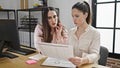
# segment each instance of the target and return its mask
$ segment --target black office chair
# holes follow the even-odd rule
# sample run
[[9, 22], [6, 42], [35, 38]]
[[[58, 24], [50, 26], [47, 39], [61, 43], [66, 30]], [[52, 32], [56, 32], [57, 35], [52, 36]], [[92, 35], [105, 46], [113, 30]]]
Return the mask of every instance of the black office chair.
[[105, 66], [106, 66], [107, 60], [107, 59], [109, 52], [107, 48], [103, 46], [100, 46], [100, 59], [98, 60], [98, 64]]

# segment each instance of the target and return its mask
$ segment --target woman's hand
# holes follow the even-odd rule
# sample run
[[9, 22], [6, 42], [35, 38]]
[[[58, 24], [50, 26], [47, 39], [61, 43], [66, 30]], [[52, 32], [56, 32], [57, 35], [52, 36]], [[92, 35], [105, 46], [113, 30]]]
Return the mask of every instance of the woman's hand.
[[55, 32], [56, 30], [57, 35], [61, 34], [63, 27], [63, 26], [60, 22], [57, 27], [56, 25]]
[[68, 59], [70, 61], [75, 65], [79, 67], [80, 66], [82, 65], [82, 58], [78, 57], [72, 57]]
[[78, 57], [72, 57], [68, 59], [70, 61], [75, 65], [79, 67], [80, 66], [84, 64], [90, 63], [89, 62], [89, 61], [87, 57], [82, 58]]
[[64, 26], [60, 23], [55, 27], [55, 31], [53, 35], [53, 39], [54, 43], [62, 44], [64, 42], [63, 39], [62, 33], [63, 27]]

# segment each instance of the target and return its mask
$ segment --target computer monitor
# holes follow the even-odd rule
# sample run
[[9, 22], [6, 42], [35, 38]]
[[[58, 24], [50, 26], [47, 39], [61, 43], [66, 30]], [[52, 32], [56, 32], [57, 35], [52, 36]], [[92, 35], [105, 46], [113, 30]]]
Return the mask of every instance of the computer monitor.
[[20, 48], [19, 38], [18, 31], [17, 27], [16, 22], [15, 20], [7, 20], [9, 19], [5, 20], [7, 19], [3, 19], [1, 20], [0, 21], [0, 56], [2, 56], [2, 52], [5, 45], [6, 45], [7, 48], [17, 49], [16, 50]]
[[[0, 20], [0, 55], [1, 57], [3, 53], [3, 49], [5, 46], [5, 44], [8, 49], [7, 51], [18, 53], [24, 55], [30, 54], [35, 52], [36, 51], [24, 48], [21, 48], [20, 45], [19, 37], [18, 30], [16, 23], [16, 21], [14, 20], [7, 20], [9, 19], [5, 20], [7, 19], [3, 20], [4, 19]], [[5, 54], [6, 56], [11, 58], [14, 57], [16, 56], [14, 56], [9, 54], [9, 57], [7, 54], [9, 53]]]

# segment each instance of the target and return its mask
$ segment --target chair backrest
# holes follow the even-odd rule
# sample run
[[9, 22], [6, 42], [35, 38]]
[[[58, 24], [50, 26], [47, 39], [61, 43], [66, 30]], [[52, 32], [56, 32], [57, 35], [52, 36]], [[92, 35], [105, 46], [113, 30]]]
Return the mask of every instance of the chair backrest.
[[98, 64], [105, 66], [107, 62], [107, 59], [109, 52], [107, 48], [103, 46], [100, 46], [100, 59], [98, 60]]

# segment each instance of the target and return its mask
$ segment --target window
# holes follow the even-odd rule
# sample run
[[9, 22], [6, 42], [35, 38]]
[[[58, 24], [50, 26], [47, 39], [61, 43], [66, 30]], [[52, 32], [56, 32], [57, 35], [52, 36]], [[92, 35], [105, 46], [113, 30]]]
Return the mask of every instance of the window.
[[[113, 46], [113, 29], [108, 29], [110, 30], [106, 29], [98, 29], [99, 33], [100, 31], [101, 39], [101, 45], [107, 47], [110, 53], [111, 52], [113, 51], [112, 44]], [[109, 41], [108, 42], [108, 40], [109, 40]]]
[[97, 0], [97, 2], [106, 2], [113, 1], [115, 0]]
[[107, 47], [109, 51], [109, 57], [120, 58], [120, 57], [117, 56], [120, 56], [120, 48], [119, 50], [120, 46], [120, 0], [92, 0], [93, 16], [94, 17], [93, 20], [93, 24], [95, 28], [98, 28], [96, 29], [100, 32], [101, 36], [101, 45]]
[[116, 28], [119, 28], [117, 29], [116, 30], [115, 41], [116, 39], [115, 43], [115, 53], [116, 53], [120, 54], [120, 48], [119, 50], [120, 44], [120, 3], [117, 3], [116, 16]]
[[117, 9], [116, 13], [117, 11], [116, 18], [116, 27], [119, 28], [120, 28], [120, 3], [117, 3]]
[[[112, 3], [108, 4], [98, 4], [97, 7], [97, 18], [96, 22], [97, 20], [96, 26], [99, 27], [114, 27], [113, 23], [114, 25], [114, 4]], [[108, 21], [108, 19], [109, 19], [109, 20]]]
[[116, 53], [120, 54], [120, 48], [119, 50], [120, 46], [120, 30], [116, 30], [115, 41], [116, 39], [115, 44], [115, 53]]

